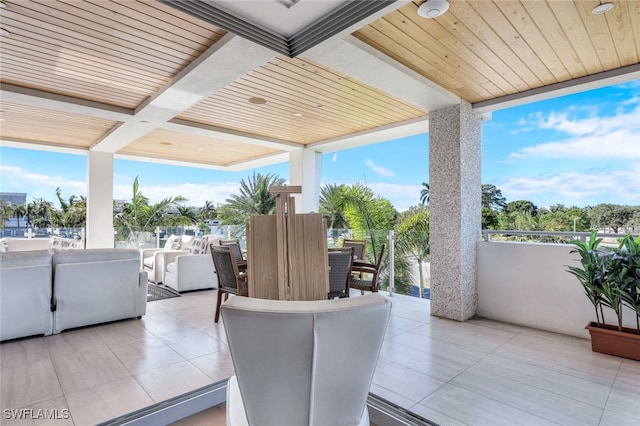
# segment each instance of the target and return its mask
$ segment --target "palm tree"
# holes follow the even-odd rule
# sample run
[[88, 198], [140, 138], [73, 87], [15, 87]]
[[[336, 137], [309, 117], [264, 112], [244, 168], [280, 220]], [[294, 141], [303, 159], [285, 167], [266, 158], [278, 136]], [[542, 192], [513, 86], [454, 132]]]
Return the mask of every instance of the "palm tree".
[[263, 215], [275, 213], [276, 203], [276, 194], [269, 193], [270, 186], [280, 186], [284, 184], [285, 180], [271, 173], [264, 175], [260, 173], [253, 172], [253, 175], [247, 180], [242, 179], [240, 183], [240, 195], [232, 195], [227, 201], [226, 212], [234, 217], [230, 219], [239, 223], [244, 223], [253, 215]]
[[4, 200], [0, 200], [0, 223], [3, 228], [5, 226], [7, 221], [12, 217], [13, 217], [13, 210], [12, 206], [8, 202]]
[[138, 177], [136, 177], [133, 184], [133, 190], [131, 202], [128, 202], [123, 205], [122, 210], [114, 215], [114, 222], [115, 226], [124, 228], [125, 235], [129, 237], [133, 237], [135, 244], [139, 244], [150, 233], [154, 230], [156, 226], [170, 225], [172, 220], [167, 213], [169, 209], [177, 209], [179, 204], [188, 200], [182, 196], [168, 197], [155, 204], [151, 205], [148, 198], [142, 194], [140, 190]]
[[422, 183], [423, 189], [421, 190], [420, 197], [420, 202], [424, 205], [429, 205], [430, 197], [430, 187], [429, 183], [425, 182]]
[[67, 201], [62, 196], [62, 192], [60, 187], [58, 187], [55, 192], [61, 207], [61, 211], [58, 219], [60, 225], [67, 228], [82, 227], [86, 226], [86, 197], [82, 196], [71, 195]]
[[194, 211], [193, 207], [179, 205], [178, 207], [177, 205], [178, 215], [176, 218], [176, 222], [180, 224], [190, 225], [198, 222], [195, 211]]
[[13, 209], [13, 215], [17, 220], [17, 227], [20, 228], [20, 219], [24, 217], [26, 214], [26, 206], [24, 205], [16, 205]]
[[343, 194], [346, 185], [326, 184], [320, 188], [319, 210], [323, 217], [327, 222], [328, 228], [333, 230], [334, 239], [336, 239], [338, 235], [338, 229], [349, 227], [345, 215], [345, 204]]
[[403, 214], [396, 228], [396, 248], [400, 256], [410, 257], [416, 260], [418, 264], [419, 277], [420, 297], [423, 297], [424, 285], [424, 280], [422, 268], [423, 264], [428, 261], [430, 252], [430, 219], [429, 210], [424, 207], [414, 207]]
[[200, 216], [203, 221], [206, 220], [213, 219], [217, 217], [217, 210], [212, 201], [205, 201], [205, 203], [203, 207], [200, 212]]
[[54, 208], [52, 203], [41, 198], [37, 198], [26, 206], [27, 223], [32, 225], [36, 228], [45, 228], [51, 225]]

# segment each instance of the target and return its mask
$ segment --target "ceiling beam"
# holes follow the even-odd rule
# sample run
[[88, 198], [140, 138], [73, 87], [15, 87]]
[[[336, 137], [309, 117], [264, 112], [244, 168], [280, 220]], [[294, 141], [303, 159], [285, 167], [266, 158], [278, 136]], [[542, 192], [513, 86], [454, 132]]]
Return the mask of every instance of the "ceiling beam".
[[340, 39], [334, 39], [306, 52], [302, 57], [315, 61], [386, 93], [390, 93], [395, 97], [425, 110], [429, 111], [460, 103], [460, 98], [452, 94], [436, 84], [350, 35]]
[[634, 80], [640, 79], [640, 64], [634, 64], [628, 66], [573, 79], [493, 99], [472, 104], [473, 109], [481, 113], [491, 112], [512, 107], [559, 97], [622, 83]]
[[170, 120], [196, 104], [274, 57], [273, 51], [228, 33], [181, 72], [153, 97], [136, 109], [135, 114], [126, 121], [115, 127], [99, 141], [93, 145], [90, 149], [114, 153]]
[[226, 141], [243, 143], [253, 145], [280, 150], [289, 151], [296, 149], [303, 148], [304, 145], [292, 142], [258, 136], [202, 123], [198, 123], [182, 120], [176, 118], [160, 125], [159, 128], [188, 134], [222, 139]]
[[49, 92], [12, 85], [3, 82], [0, 86], [0, 97], [3, 103], [13, 103], [60, 112], [68, 113], [116, 121], [125, 121], [134, 116], [134, 110], [102, 103]]

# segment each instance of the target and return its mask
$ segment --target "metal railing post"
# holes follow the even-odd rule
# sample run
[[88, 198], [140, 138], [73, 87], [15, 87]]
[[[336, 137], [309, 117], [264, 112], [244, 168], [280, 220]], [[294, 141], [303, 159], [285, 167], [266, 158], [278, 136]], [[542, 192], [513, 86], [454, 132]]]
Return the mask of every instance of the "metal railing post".
[[156, 239], [156, 248], [160, 248], [160, 233], [161, 231], [159, 226], [158, 225], [155, 229]]
[[390, 230], [388, 235], [389, 245], [389, 295], [393, 297], [394, 291], [394, 256], [395, 258], [394, 247], [395, 239], [394, 230]]

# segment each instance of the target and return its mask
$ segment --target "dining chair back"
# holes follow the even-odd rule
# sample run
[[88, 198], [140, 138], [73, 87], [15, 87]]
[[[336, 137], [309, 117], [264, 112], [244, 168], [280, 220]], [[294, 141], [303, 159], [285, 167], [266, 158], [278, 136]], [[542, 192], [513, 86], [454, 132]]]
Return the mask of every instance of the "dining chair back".
[[349, 297], [349, 293], [353, 255], [353, 250], [352, 246], [347, 248], [330, 248], [328, 254], [329, 276], [329, 289], [328, 298], [332, 299], [336, 297], [340, 298]]
[[350, 283], [351, 288], [359, 289], [365, 291], [378, 292], [378, 280], [386, 244], [382, 244], [378, 257], [375, 264], [363, 262], [354, 262], [352, 269], [353, 272]]
[[246, 273], [240, 271], [237, 264], [235, 256], [232, 256], [231, 246], [217, 246], [210, 243], [210, 250], [214, 265], [218, 278], [218, 291], [215, 318], [214, 322], [218, 322], [220, 313], [220, 306], [222, 302], [222, 295], [227, 300], [229, 294], [247, 296], [248, 294], [248, 283]]
[[365, 260], [366, 247], [367, 243], [366, 240], [345, 239], [343, 242], [343, 248], [353, 247], [353, 253], [355, 259]]
[[246, 261], [243, 255], [239, 242], [239, 240], [235, 239], [233, 240], [220, 240], [219, 243], [220, 246], [227, 246], [231, 248], [232, 253], [236, 259], [237, 263], [241, 263]]

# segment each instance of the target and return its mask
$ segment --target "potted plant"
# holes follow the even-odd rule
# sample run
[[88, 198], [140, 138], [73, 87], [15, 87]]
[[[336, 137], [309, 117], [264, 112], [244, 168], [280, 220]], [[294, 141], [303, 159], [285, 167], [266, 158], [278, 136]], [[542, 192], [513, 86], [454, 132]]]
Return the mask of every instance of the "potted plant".
[[[588, 298], [594, 307], [597, 321], [588, 323], [586, 327], [590, 332], [593, 351], [640, 360], [640, 237], [634, 239], [630, 234], [624, 238], [617, 248], [605, 249], [600, 247], [601, 240], [594, 231], [586, 242], [576, 241], [572, 243], [576, 248], [570, 252], [579, 254], [581, 266], [567, 266], [568, 272], [574, 275], [583, 287]], [[636, 329], [623, 327], [623, 306], [628, 306], [636, 315]], [[617, 325], [605, 324], [604, 308], [609, 308], [615, 313]]]

